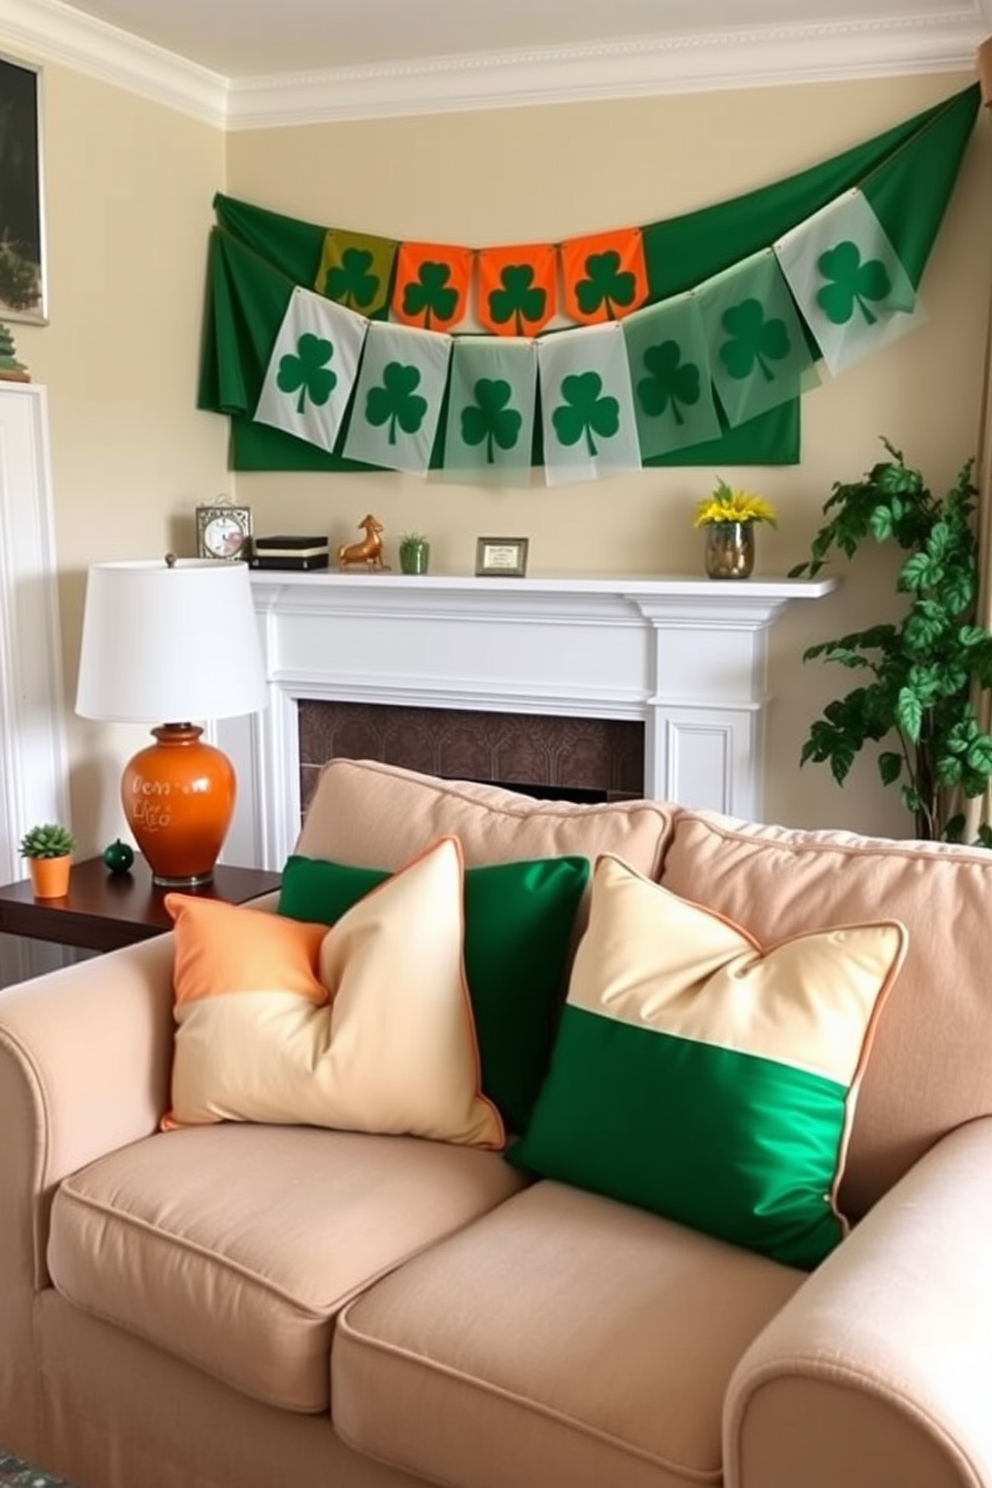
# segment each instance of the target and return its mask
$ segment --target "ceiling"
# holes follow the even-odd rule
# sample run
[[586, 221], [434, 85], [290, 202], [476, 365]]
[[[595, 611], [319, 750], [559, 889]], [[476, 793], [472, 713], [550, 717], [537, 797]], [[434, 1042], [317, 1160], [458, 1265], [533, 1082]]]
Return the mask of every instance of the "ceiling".
[[75, 8], [229, 78], [412, 61], [421, 64], [434, 57], [651, 39], [674, 43], [691, 38], [708, 38], [718, 47], [721, 36], [766, 27], [809, 28], [811, 47], [822, 27], [835, 32], [846, 27], [901, 29], [909, 25], [934, 29], [971, 17], [980, 20], [983, 6], [934, 0], [608, 0], [399, 0], [380, 0], [359, 5], [352, 0], [75, 0]]
[[200, 100], [200, 112], [216, 109], [220, 89], [227, 126], [299, 121], [293, 107], [311, 110], [322, 100], [327, 118], [582, 98], [939, 70], [958, 70], [971, 64], [977, 44], [992, 32], [992, 0], [606, 0], [336, 0], [73, 0], [0, 0], [0, 50], [10, 52], [9, 42], [31, 42], [78, 67], [86, 53], [102, 75], [129, 64], [151, 87]]

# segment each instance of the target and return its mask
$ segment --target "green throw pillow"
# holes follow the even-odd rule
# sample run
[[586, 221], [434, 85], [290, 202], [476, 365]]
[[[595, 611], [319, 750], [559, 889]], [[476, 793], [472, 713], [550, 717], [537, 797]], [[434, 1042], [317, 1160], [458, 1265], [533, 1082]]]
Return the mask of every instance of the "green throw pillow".
[[[576, 913], [589, 879], [590, 863], [584, 856], [561, 857], [473, 867], [465, 870], [465, 969], [479, 1043], [483, 1091], [498, 1107], [510, 1132], [523, 1131], [546, 1073], [562, 1001]], [[284, 867], [278, 912], [298, 920], [332, 924], [391, 873], [292, 854]]]
[[899, 922], [885, 920], [802, 935], [763, 950], [740, 926], [661, 887], [610, 855], [596, 862], [588, 930], [578, 948], [549, 1070], [524, 1137], [506, 1156], [522, 1168], [634, 1204], [796, 1267], [811, 1269], [839, 1242], [848, 1228], [836, 1200], [858, 1083], [867, 1058], [876, 1017], [905, 954], [906, 931]]

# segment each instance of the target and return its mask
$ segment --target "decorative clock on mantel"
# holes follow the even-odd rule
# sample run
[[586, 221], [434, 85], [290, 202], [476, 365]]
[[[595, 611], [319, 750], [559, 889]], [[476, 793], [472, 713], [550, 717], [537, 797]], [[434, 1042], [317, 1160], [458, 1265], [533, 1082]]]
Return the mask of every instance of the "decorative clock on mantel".
[[195, 510], [196, 523], [197, 553], [199, 557], [227, 561], [248, 561], [251, 556], [252, 532], [252, 513], [249, 507], [236, 504], [224, 497], [218, 497], [216, 501], [198, 504]]

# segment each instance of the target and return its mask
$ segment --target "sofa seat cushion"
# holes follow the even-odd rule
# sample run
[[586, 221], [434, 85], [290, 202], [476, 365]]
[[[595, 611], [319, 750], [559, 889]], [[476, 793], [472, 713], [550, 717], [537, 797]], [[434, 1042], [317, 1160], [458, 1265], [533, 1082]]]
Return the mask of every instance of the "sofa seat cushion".
[[156, 1135], [113, 1153], [64, 1180], [53, 1201], [48, 1261], [55, 1288], [78, 1307], [166, 1350], [266, 1404], [303, 1412], [326, 1411], [329, 1397], [329, 1350], [335, 1318], [343, 1303], [398, 1264], [500, 1203], [522, 1186], [513, 1169], [496, 1153], [423, 1140], [293, 1127], [227, 1124]]
[[992, 851], [943, 843], [887, 840], [839, 830], [805, 830], [749, 823], [711, 813], [682, 811], [666, 855], [661, 882], [672, 891], [733, 919], [762, 943], [879, 916], [903, 922], [909, 935], [905, 962], [880, 1017], [861, 1086], [840, 1193], [840, 1205], [853, 1220], [861, 1217], [943, 1134], [969, 1120], [992, 1113], [992, 1005], [988, 987], [987, 948], [992, 888]]
[[653, 1488], [721, 1481], [721, 1407], [731, 1371], [751, 1341], [804, 1280], [801, 1272], [632, 1207], [549, 1180], [539, 1182], [466, 1229], [428, 1251], [351, 1303], [339, 1319], [332, 1350], [332, 1417], [347, 1443], [428, 1480], [471, 1488], [541, 1488], [561, 1484], [573, 1488]]

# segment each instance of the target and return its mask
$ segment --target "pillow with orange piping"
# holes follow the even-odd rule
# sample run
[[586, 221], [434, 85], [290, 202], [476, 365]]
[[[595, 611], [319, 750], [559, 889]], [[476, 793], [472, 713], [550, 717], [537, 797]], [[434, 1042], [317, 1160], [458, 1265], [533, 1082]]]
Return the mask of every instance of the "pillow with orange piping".
[[175, 1039], [171, 1110], [162, 1123], [165, 1128], [230, 1120], [310, 1124], [357, 1131], [402, 1134], [492, 1148], [504, 1145], [504, 1130], [496, 1109], [481, 1095], [478, 1051], [462, 961], [463, 860], [457, 840], [446, 837], [364, 898], [329, 928], [176, 892], [165, 897], [175, 928]]
[[580, 944], [547, 1076], [524, 1135], [508, 1156], [518, 1166], [646, 1208], [796, 1267], [813, 1268], [840, 1242], [849, 1227], [836, 1198], [859, 1085], [879, 1011], [904, 959], [908, 934], [900, 922], [886, 919], [793, 936], [763, 948], [746, 930], [714, 911], [673, 894], [609, 854], [595, 868], [588, 930]]

